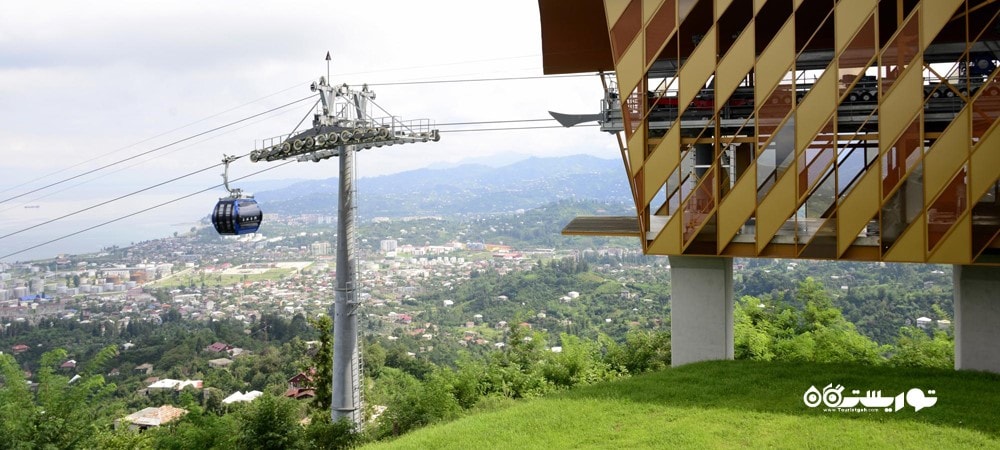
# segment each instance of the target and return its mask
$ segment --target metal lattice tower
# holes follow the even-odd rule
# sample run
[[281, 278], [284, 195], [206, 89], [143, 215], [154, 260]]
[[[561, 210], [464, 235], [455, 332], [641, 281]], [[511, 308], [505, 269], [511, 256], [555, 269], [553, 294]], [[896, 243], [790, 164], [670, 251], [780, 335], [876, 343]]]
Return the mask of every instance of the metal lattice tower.
[[358, 310], [359, 306], [355, 227], [357, 210], [356, 201], [354, 153], [363, 149], [418, 142], [439, 141], [439, 134], [427, 119], [403, 121], [393, 116], [375, 118], [372, 113], [375, 95], [365, 84], [360, 91], [351, 89], [347, 84], [330, 86], [324, 76], [312, 84], [311, 90], [319, 93], [322, 111], [315, 114], [312, 128], [292, 135], [281, 136], [264, 140], [261, 148], [252, 151], [250, 157], [253, 162], [291, 159], [316, 162], [333, 157], [339, 158], [339, 196], [336, 271], [336, 295], [331, 310], [334, 319], [333, 380], [331, 418], [336, 421], [346, 417], [360, 430], [364, 423], [362, 387], [363, 373], [358, 334]]

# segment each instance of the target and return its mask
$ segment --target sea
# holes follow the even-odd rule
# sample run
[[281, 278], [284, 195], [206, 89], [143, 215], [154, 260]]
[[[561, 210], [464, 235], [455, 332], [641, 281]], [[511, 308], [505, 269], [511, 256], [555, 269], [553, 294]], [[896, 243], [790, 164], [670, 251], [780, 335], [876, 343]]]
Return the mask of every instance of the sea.
[[207, 193], [171, 203], [179, 195], [138, 195], [99, 206], [94, 206], [112, 199], [98, 198], [70, 201], [51, 201], [41, 200], [28, 203], [0, 203], [0, 261], [11, 263], [53, 258], [60, 255], [94, 253], [111, 246], [125, 247], [138, 242], [168, 237], [176, 233], [187, 233], [209, 214], [218, 198], [218, 193]]

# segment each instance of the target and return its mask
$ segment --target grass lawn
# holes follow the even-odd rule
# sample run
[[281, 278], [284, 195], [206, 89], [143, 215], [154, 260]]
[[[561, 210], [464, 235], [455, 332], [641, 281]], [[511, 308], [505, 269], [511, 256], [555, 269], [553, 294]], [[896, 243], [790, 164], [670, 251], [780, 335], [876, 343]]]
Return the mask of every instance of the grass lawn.
[[[471, 415], [455, 421], [421, 429], [393, 441], [376, 444], [369, 448], [698, 448], [1000, 448], [1000, 375], [927, 369], [905, 369], [829, 364], [766, 363], [745, 361], [713, 361], [581, 388], [538, 399], [517, 402], [501, 410]], [[830, 383], [844, 385], [844, 396], [854, 396], [850, 390], [881, 390], [887, 398], [914, 388], [936, 390], [937, 404], [917, 411], [909, 405], [897, 412], [833, 412], [804, 405], [803, 395], [811, 385], [821, 390]]]
[[[252, 281], [279, 280], [295, 272], [295, 269], [273, 268], [263, 273], [257, 274], [236, 274], [232, 275], [214, 274], [205, 274], [204, 279], [205, 285], [209, 287], [226, 286], [231, 286], [246, 281]], [[202, 280], [202, 276], [192, 271], [185, 274], [178, 274], [167, 279], [155, 282], [152, 286], [159, 288], [181, 288], [193, 285], [197, 287], [201, 286]]]

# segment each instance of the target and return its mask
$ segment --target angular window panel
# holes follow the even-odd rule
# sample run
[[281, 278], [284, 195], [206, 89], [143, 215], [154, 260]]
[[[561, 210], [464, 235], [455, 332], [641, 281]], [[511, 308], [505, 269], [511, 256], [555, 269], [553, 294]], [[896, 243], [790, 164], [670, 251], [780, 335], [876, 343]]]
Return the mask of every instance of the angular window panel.
[[899, 189], [883, 205], [881, 212], [880, 230], [883, 255], [887, 252], [903, 233], [916, 219], [923, 210], [924, 201], [923, 186], [923, 169], [922, 162], [919, 162], [912, 172], [903, 180]]
[[996, 183], [987, 190], [987, 191], [976, 203], [973, 207], [972, 211], [973, 255], [976, 256], [984, 252], [986, 248], [1000, 233], [1000, 183]]
[[[649, 101], [648, 121], [653, 122], [664, 122], [676, 120], [678, 111], [678, 98], [679, 80], [675, 69], [663, 72], [650, 72], [647, 76], [647, 85]], [[675, 32], [670, 40], [662, 50], [658, 58], [661, 64], [667, 67], [677, 68], [680, 64], [678, 57], [678, 38]]]
[[837, 123], [838, 133], [847, 136], [856, 136], [868, 133], [878, 133], [878, 108], [874, 100], [866, 101], [862, 99], [853, 100], [851, 99], [859, 97], [861, 86], [867, 84], [872, 87], [871, 99], [876, 95], [877, 85], [873, 80], [869, 85], [866, 81], [858, 81], [852, 90], [841, 102], [837, 112]]
[[683, 216], [684, 223], [683, 236], [684, 243], [690, 242], [702, 225], [709, 218], [711, 210], [714, 208], [714, 199], [713, 186], [715, 183], [715, 172], [714, 168], [707, 171], [703, 176], [690, 198], [684, 203]]
[[973, 143], [978, 142], [986, 133], [1000, 118], [1000, 80], [996, 79], [997, 73], [994, 73], [992, 78], [989, 78], [985, 81], [980, 81], [972, 80], [971, 82], [977, 94], [974, 98], [972, 108], [972, 139]]
[[932, 250], [954, 225], [968, 206], [967, 191], [967, 171], [964, 167], [947, 186], [927, 211], [928, 239], [928, 251]]
[[[952, 122], [957, 114], [965, 107], [967, 99], [961, 94], [968, 91], [968, 77], [966, 73], [969, 65], [969, 54], [964, 50], [965, 38], [968, 32], [964, 15], [966, 7], [959, 5], [955, 18], [947, 22], [944, 27], [930, 43], [924, 59], [924, 134], [944, 132]], [[942, 52], [943, 49], [956, 48], [954, 52]], [[946, 54], [947, 58], [928, 56]]]
[[739, 36], [747, 28], [753, 15], [753, 1], [734, 1], [729, 6], [717, 22], [718, 30], [718, 46], [720, 55], [725, 55]]
[[[824, 39], [824, 37], [833, 35], [832, 20], [833, 9], [835, 4], [833, 0], [815, 0], [809, 4], [809, 6], [804, 8], [800, 7], [794, 12], [795, 20], [795, 49], [797, 55], [810, 50], [808, 47], [814, 36], [822, 36], [817, 42]], [[814, 49], [819, 48], [822, 44], [817, 45], [813, 44]]]
[[919, 120], [914, 120], [895, 143], [882, 157], [882, 191], [884, 197], [888, 197], [899, 181], [904, 177], [908, 170], [912, 169], [922, 156], [924, 146], [921, 137]]
[[768, 0], [758, 12], [755, 21], [756, 25], [755, 45], [757, 55], [761, 54], [770, 43], [782, 27], [792, 15], [792, 0]]
[[743, 78], [741, 83], [726, 101], [725, 105], [719, 110], [718, 116], [722, 138], [720, 140], [724, 146], [728, 146], [738, 138], [752, 138], [754, 133], [753, 121], [755, 108], [754, 87], [752, 82], [754, 73], [752, 67]]
[[1000, 49], [996, 46], [1000, 38], [1000, 2], [983, 3], [979, 5], [971, 6], [968, 17], [968, 27], [969, 41], [986, 47], [990, 51], [976, 51], [969, 54], [966, 86], [960, 86], [960, 93], [964, 96], [979, 95], [973, 106], [973, 140], [979, 139], [996, 119], [997, 94], [1000, 94], [1000, 82], [997, 68], [1000, 57]]
[[708, 213], [700, 226], [701, 230], [691, 238], [691, 240], [685, 243], [686, 247], [683, 253], [694, 255], [711, 255], [713, 256], [717, 254], [718, 240], [718, 236], [716, 231], [718, 228], [717, 213]]
[[632, 0], [611, 30], [611, 40], [613, 45], [614, 57], [615, 61], [619, 61], [634, 40], [638, 35], [642, 26], [642, 0]]
[[831, 119], [820, 133], [800, 155], [798, 161], [798, 190], [799, 196], [803, 195], [811, 189], [825, 172], [835, 156], [836, 137], [834, 133], [833, 121]]
[[962, 54], [957, 62], [925, 64], [925, 82], [924, 89], [925, 101], [923, 122], [925, 133], [939, 133], [944, 131], [951, 123], [959, 112], [965, 107], [966, 99], [962, 94], [966, 89], [968, 82], [965, 67], [967, 67], [967, 54]]
[[854, 186], [871, 167], [877, 159], [879, 150], [877, 142], [865, 140], [854, 139], [838, 142], [837, 169], [837, 186], [838, 198], [842, 199], [847, 196]]
[[686, 202], [693, 193], [699, 181], [702, 174], [707, 170], [705, 166], [698, 164], [699, 145], [693, 144], [688, 144], [681, 155], [680, 173], [681, 177], [681, 181], [679, 189], [681, 203]]
[[[1000, 19], [1000, 3], [976, 0], [969, 2], [968, 29], [969, 41], [971, 42], [996, 40], [1000, 35], [1000, 30], [997, 30], [997, 24]], [[959, 12], [964, 11], [960, 7]]]
[[[711, 120], [715, 114], [714, 75], [709, 77], [709, 79], [685, 110], [681, 117], [682, 121], [688, 121]], [[706, 123], [698, 130], [691, 132], [686, 130], [685, 134], [699, 136], [703, 134]]]
[[781, 124], [782, 120], [789, 115], [792, 109], [794, 94], [794, 87], [790, 84], [779, 84], [763, 103], [759, 107], [757, 113], [757, 124], [758, 144], [763, 145], [775, 132]]
[[640, 93], [639, 87], [636, 87], [625, 99], [624, 104], [622, 109], [624, 129], [626, 135], [626, 139], [630, 139], [633, 133], [639, 126], [645, 115], [646, 105], [645, 96]]
[[651, 62], [657, 55], [665, 40], [675, 31], [677, 26], [676, 9], [676, 0], [665, 0], [658, 10], [646, 25], [645, 35], [646, 37], [645, 47], [646, 55], [646, 61]]
[[696, 144], [693, 150], [695, 158], [695, 174], [700, 178], [706, 174], [713, 164], [715, 153], [714, 144], [701, 143], [703, 144]]
[[679, 189], [681, 184], [680, 176], [681, 172], [681, 167], [677, 167], [668, 177], [654, 201], [650, 206], [651, 210], [655, 211], [657, 215], [662, 215], [667, 216], [675, 214], [680, 203]]
[[860, 73], [869, 66], [876, 53], [877, 49], [875, 38], [875, 17], [873, 13], [857, 32], [852, 40], [845, 48], [838, 60], [838, 66], [841, 71], [840, 75], [843, 76], [845, 71], [852, 70], [856, 70], [855, 74]]
[[837, 237], [836, 233], [837, 225], [837, 221], [835, 217], [827, 219], [823, 219], [822, 225], [812, 234], [806, 245], [799, 254], [799, 258], [820, 259], [833, 259], [837, 258]]
[[881, 95], [884, 96], [890, 91], [893, 84], [901, 75], [903, 71], [913, 60], [919, 50], [919, 11], [911, 16], [899, 32], [886, 47], [882, 54], [880, 79], [881, 89]]
[[769, 147], [757, 155], [757, 189], [758, 195], [756, 200], [760, 203], [773, 186], [776, 181], [776, 149]]
[[649, 123], [676, 121], [678, 108], [677, 105], [678, 85], [679, 81], [677, 77], [672, 76], [653, 79], [648, 79], [649, 88], [647, 92], [648, 106], [646, 118]]
[[801, 215], [799, 217], [803, 223], [799, 227], [808, 239], [817, 231], [821, 222], [832, 215], [834, 206], [836, 199], [836, 181], [835, 172], [831, 166], [826, 172], [823, 181], [812, 190], [807, 199], [803, 204], [800, 210]]
[[834, 160], [835, 151], [831, 144], [829, 148], [807, 149], [799, 156], [799, 193], [803, 194], [808, 192], [830, 169], [830, 163]]
[[[898, 0], [881, 0], [878, 5], [879, 31], [880, 42], [887, 42], [896, 32], [898, 28], [913, 10], [916, 6], [919, 0], [905, 0], [901, 2]], [[904, 3], [904, 9], [897, 8], [899, 3]]]
[[[964, 100], [960, 98], [960, 88], [966, 87], [968, 80], [963, 80], [968, 62], [968, 53], [963, 51], [958, 55], [951, 55], [947, 58], [941, 58], [925, 57], [925, 95], [928, 99], [926, 110], [928, 114], [925, 118], [925, 132], [939, 132], [944, 130], [950, 122], [949, 118], [964, 107]], [[966, 20], [951, 20], [944, 27], [930, 42], [927, 50], [928, 54], [941, 53], [940, 50], [956, 46], [956, 38], [962, 38], [961, 45], [967, 32]], [[965, 8], [961, 5], [955, 14], [964, 14]]]
[[667, 200], [668, 200], [667, 183], [664, 183], [658, 190], [648, 206], [650, 210], [655, 211], [657, 215], [669, 215], [669, 211], [666, 210]]
[[830, 38], [834, 35], [833, 10], [834, 2], [827, 0], [812, 3], [808, 8], [798, 8], [795, 13], [795, 41], [796, 60], [795, 64], [796, 76], [795, 86], [796, 94], [796, 103], [800, 103], [815, 85], [819, 77], [829, 65], [831, 61], [825, 58], [817, 59], [816, 54], [821, 51], [828, 51], [831, 43]]
[[692, 9], [699, 0], [679, 0], [679, 17], [682, 22], [690, 13]]
[[719, 168], [719, 199], [725, 198], [728, 193], [749, 169], [753, 161], [755, 155], [754, 146], [750, 143], [731, 144], [724, 150], [719, 155], [717, 163]]
[[758, 158], [758, 202], [768, 193], [775, 182], [784, 174], [794, 161], [795, 154], [794, 147], [795, 125], [794, 117], [791, 117], [776, 134], [774, 138], [763, 151]]
[[680, 5], [681, 16], [679, 22], [679, 31], [678, 35], [682, 38], [679, 41], [680, 55], [685, 58], [691, 55], [695, 48], [709, 31], [713, 23], [714, 15], [713, 11], [714, 5], [714, 0], [692, 0], [695, 4], [691, 9], [689, 14], [683, 15], [685, 0], [681, 0]]
[[[874, 60], [877, 50], [877, 44], [875, 40], [875, 18], [874, 13], [859, 30], [853, 39], [845, 48], [838, 61], [838, 82], [839, 96], [842, 100], [842, 108], [851, 110], [852, 115], [865, 115], [870, 114], [875, 105], [873, 92], [877, 91], [877, 86], [874, 82], [875, 77], [866, 75], [866, 71]], [[861, 108], [861, 112], [855, 111], [859, 105], [872, 105], [868, 108]]]
[[877, 16], [879, 20], [879, 38], [880, 42], [887, 42], [895, 32], [898, 25], [896, 16], [895, 5], [895, 1], [880, 1], [877, 8]]

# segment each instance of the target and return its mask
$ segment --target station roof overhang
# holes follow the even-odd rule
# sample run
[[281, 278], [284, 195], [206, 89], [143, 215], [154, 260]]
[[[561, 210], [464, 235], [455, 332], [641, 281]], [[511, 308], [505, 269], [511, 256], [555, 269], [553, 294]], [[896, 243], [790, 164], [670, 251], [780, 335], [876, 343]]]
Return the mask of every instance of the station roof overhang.
[[543, 58], [543, 71], [545, 75], [606, 71], [612, 71], [614, 67], [603, 0], [539, 0]]
[[602, 236], [641, 237], [641, 233], [637, 216], [581, 216], [573, 219], [562, 231], [562, 235], [581, 236]]

